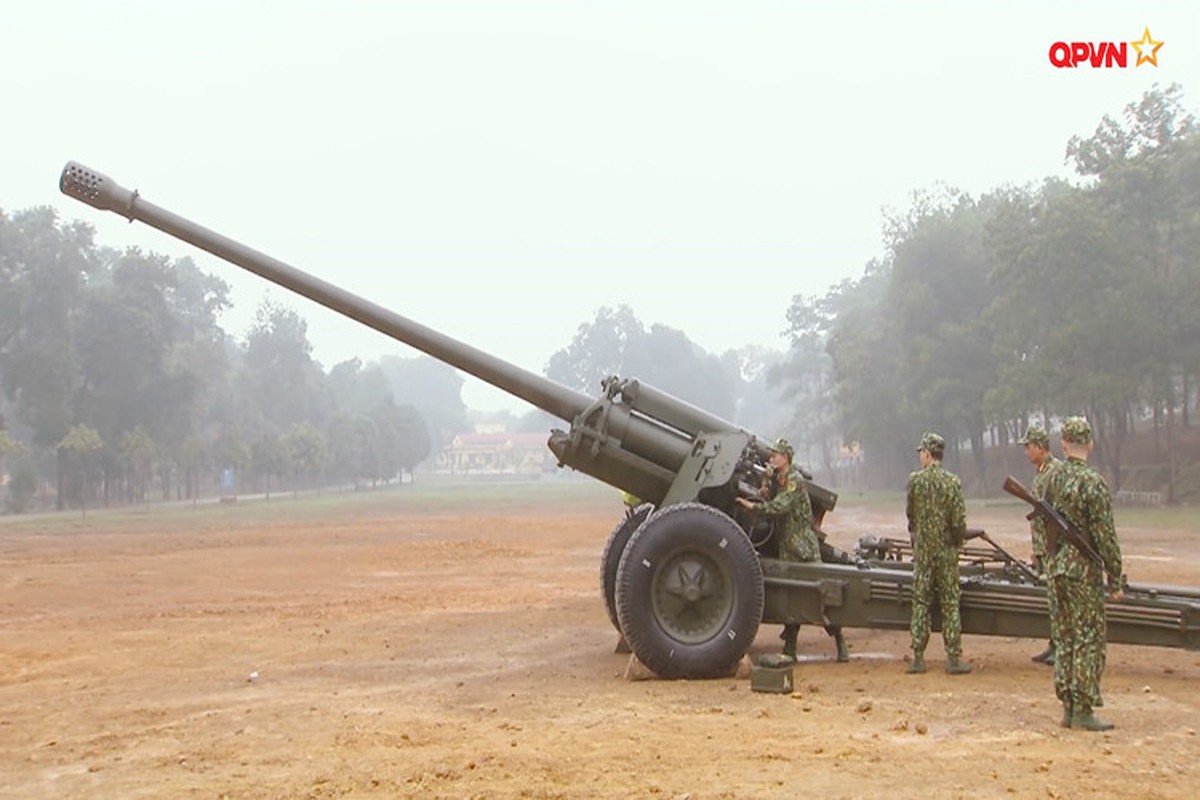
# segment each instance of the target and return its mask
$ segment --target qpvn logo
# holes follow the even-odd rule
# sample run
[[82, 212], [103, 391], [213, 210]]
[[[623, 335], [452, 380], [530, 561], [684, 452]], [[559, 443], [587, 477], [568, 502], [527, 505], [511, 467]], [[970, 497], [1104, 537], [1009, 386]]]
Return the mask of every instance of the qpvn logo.
[[1137, 52], [1136, 68], [1146, 63], [1158, 68], [1158, 52], [1165, 42], [1153, 39], [1147, 26], [1140, 40], [1134, 41], [1071, 42], [1057, 41], [1050, 46], [1048, 55], [1050, 63], [1057, 68], [1072, 68], [1089, 66], [1093, 68], [1127, 68], [1129, 59], [1129, 45]]

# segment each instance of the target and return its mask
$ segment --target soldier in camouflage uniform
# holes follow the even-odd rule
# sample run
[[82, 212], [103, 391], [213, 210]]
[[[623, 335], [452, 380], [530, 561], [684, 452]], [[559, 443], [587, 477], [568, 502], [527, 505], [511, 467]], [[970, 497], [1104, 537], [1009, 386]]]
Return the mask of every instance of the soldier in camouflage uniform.
[[[1039, 427], [1030, 426], [1025, 435], [1018, 443], [1024, 445], [1026, 457], [1037, 471], [1031, 486], [1032, 495], [1044, 500], [1047, 483], [1053, 471], [1061, 462], [1053, 456], [1050, 450], [1049, 436], [1045, 430]], [[1031, 521], [1032, 550], [1035, 570], [1045, 581], [1047, 577], [1047, 565], [1045, 521], [1039, 516], [1034, 516]], [[1054, 630], [1055, 614], [1053, 593], [1048, 591], [1047, 596], [1050, 607], [1049, 616], [1051, 627], [1051, 635], [1046, 650], [1032, 657], [1031, 661], [1053, 665], [1055, 654], [1055, 634]]]
[[[787, 440], [779, 439], [773, 444], [767, 483], [762, 492], [763, 498], [758, 502], [739, 497], [737, 502], [755, 515], [774, 518], [774, 531], [778, 544], [778, 556], [781, 560], [799, 562], [821, 561], [820, 546], [814, 527], [814, 517], [805, 479], [792, 465], [794, 450]], [[795, 660], [799, 623], [787, 623], [780, 636], [784, 643], [782, 655]], [[826, 631], [835, 638], [838, 661], [849, 661], [849, 655], [840, 626], [827, 626]]]
[[908, 673], [922, 673], [926, 671], [924, 652], [930, 636], [930, 608], [936, 592], [941, 609], [943, 638], [947, 657], [945, 671], [952, 675], [969, 673], [972, 668], [961, 660], [960, 590], [958, 556], [966, 532], [965, 501], [959, 478], [943, 468], [941, 463], [945, 446], [944, 438], [935, 433], [925, 433], [918, 448], [922, 469], [912, 473], [908, 480], [906, 512], [914, 553], [911, 630], [913, 657]]
[[1103, 562], [1103, 569], [1070, 543], [1049, 536], [1047, 551], [1050, 591], [1053, 595], [1057, 649], [1054, 674], [1055, 691], [1064, 708], [1062, 726], [1093, 731], [1110, 730], [1114, 725], [1096, 717], [1092, 710], [1101, 704], [1100, 683], [1106, 655], [1105, 578], [1110, 595], [1115, 601], [1123, 597], [1122, 560], [1113, 519], [1111, 497], [1105, 479], [1085, 461], [1093, 448], [1092, 430], [1085, 417], [1070, 417], [1062, 425], [1062, 438], [1065, 461], [1050, 475], [1045, 498], [1091, 542]]

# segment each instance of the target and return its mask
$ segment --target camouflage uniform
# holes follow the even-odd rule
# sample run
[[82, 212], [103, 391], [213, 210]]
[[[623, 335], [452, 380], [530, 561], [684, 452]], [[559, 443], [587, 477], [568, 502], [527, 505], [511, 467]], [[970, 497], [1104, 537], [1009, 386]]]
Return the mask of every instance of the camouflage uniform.
[[[1031, 522], [1032, 549], [1035, 565], [1039, 574], [1043, 575], [1047, 573], [1047, 546], [1044, 520], [1036, 515]], [[1034, 496], [1040, 499], [1045, 499], [1047, 487], [1053, 472], [1062, 462], [1049, 453], [1046, 460], [1038, 470], [1031, 485], [1031, 491]]]
[[[942, 613], [942, 633], [948, 661], [957, 663], [962, 654], [958, 551], [966, 534], [965, 501], [959, 478], [945, 469], [937, 459], [910, 475], [907, 490], [907, 517], [914, 550], [911, 632], [914, 660], [923, 655], [930, 635], [930, 608], [936, 589]], [[926, 434], [920, 447], [939, 459], [944, 451], [944, 440], [936, 434]]]
[[755, 514], [776, 518], [775, 533], [778, 543], [780, 560], [810, 562], [820, 560], [820, 549], [814, 529], [814, 516], [805, 480], [793, 467], [789, 472], [784, 485], [780, 487], [775, 495], [756, 507]]
[[[1057, 630], [1054, 679], [1056, 695], [1077, 717], [1102, 704], [1100, 684], [1106, 657], [1105, 572], [1110, 577], [1109, 591], [1116, 592], [1121, 586], [1122, 560], [1113, 519], [1111, 497], [1105, 479], [1082, 458], [1069, 457], [1051, 475], [1045, 499], [1089, 538], [1104, 562], [1103, 570], [1067, 542], [1058, 543], [1056, 553], [1048, 552], [1048, 567], [1055, 619], [1051, 627]], [[1091, 431], [1085, 418], [1075, 417], [1064, 421], [1062, 436], [1065, 442], [1091, 443]]]
[[[1050, 632], [1050, 640], [1047, 649], [1042, 653], [1033, 657], [1034, 661], [1052, 664], [1054, 659], [1056, 635], [1056, 602], [1054, 594], [1049, 587], [1045, 521], [1039, 516], [1034, 516], [1031, 521], [1032, 556], [1036, 572], [1046, 582]], [[1030, 444], [1038, 445], [1046, 451], [1046, 458], [1039, 467], [1031, 486], [1031, 494], [1040, 499], [1045, 499], [1047, 487], [1052, 473], [1062, 462], [1049, 452], [1049, 437], [1045, 430], [1031, 426], [1019, 443], [1023, 445]]]
[[[791, 467], [782, 487], [773, 473], [768, 473], [764, 492], [767, 499], [753, 508], [753, 514], [775, 518], [774, 531], [778, 546], [778, 558], [785, 561], [802, 562], [817, 562], [821, 560], [820, 543], [815, 531], [814, 517], [806, 481], [796, 468]], [[794, 659], [796, 655], [796, 643], [800, 627], [800, 623], [786, 623], [780, 636], [784, 643], [783, 653], [786, 657]], [[848, 661], [849, 655], [840, 626], [825, 626], [826, 633], [835, 638], [838, 661]], [[778, 439], [772, 448], [784, 454], [791, 460], [795, 452], [786, 439]]]
[[[1047, 451], [1046, 459], [1038, 469], [1031, 486], [1031, 494], [1040, 499], [1044, 499], [1050, 474], [1061, 462], [1049, 452], [1049, 436], [1043, 429], [1031, 426], [1018, 444], [1035, 444]], [[1034, 516], [1031, 523], [1032, 554], [1037, 572], [1044, 576], [1046, 572], [1046, 542], [1045, 521], [1040, 517]]]

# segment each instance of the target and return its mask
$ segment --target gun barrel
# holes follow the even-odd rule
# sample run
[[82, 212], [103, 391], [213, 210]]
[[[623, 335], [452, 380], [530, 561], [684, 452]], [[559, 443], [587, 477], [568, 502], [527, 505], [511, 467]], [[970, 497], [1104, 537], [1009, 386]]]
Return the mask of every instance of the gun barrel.
[[269, 256], [148, 202], [134, 190], [129, 190], [102, 173], [74, 162], [67, 162], [60, 178], [60, 188], [63, 193], [98, 209], [116, 212], [132, 221], [137, 220], [180, 239], [396, 339], [526, 401], [563, 420], [571, 421], [593, 402], [590, 397], [438, 332]]

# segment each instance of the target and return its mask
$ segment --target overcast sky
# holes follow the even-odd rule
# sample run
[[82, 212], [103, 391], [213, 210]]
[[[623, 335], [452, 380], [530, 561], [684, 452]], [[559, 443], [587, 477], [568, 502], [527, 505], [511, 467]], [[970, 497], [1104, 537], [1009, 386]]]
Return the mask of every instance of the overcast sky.
[[[414, 351], [141, 225], [79, 204], [57, 193], [58, 174], [71, 158], [101, 171], [156, 203], [535, 372], [602, 306], [630, 305], [643, 322], [673, 326], [713, 353], [755, 342], [783, 348], [786, 310], [795, 294], [820, 295], [879, 255], [885, 210], [906, 210], [912, 193], [943, 182], [974, 194], [1066, 173], [1064, 145], [1158, 84], [1181, 83], [1188, 108], [1200, 108], [1200, 1], [804, 3], [796, 2], [394, 2], [41, 0], [6, 4], [0, 18], [4, 121], [0, 154], [0, 207], [8, 211], [44, 204], [95, 226], [100, 244], [186, 256], [231, 284], [236, 307], [222, 324], [241, 337], [264, 295], [293, 307], [307, 319], [316, 357], [324, 363]], [[1054, 41], [1139, 41], [1146, 27], [1161, 46], [1157, 63], [1118, 69], [1056, 69], [1047, 56]], [[463, 396], [473, 408], [524, 407], [470, 378]]]

